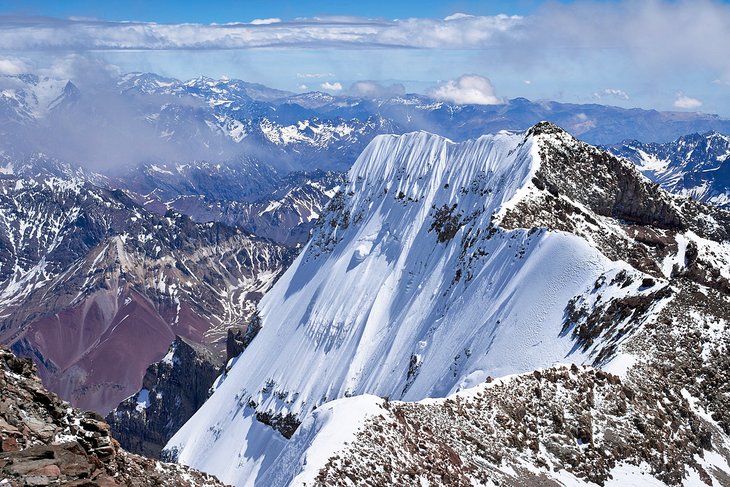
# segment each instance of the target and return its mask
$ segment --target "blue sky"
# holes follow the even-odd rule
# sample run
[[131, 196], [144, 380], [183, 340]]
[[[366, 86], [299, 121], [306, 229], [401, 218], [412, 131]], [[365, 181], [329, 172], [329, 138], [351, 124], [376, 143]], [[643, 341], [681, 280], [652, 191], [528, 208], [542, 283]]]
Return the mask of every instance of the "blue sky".
[[182, 79], [200, 75], [235, 77], [293, 91], [322, 90], [346, 93], [362, 79], [417, 92], [447, 94], [455, 100], [468, 99], [474, 93], [486, 104], [520, 96], [529, 98], [684, 111], [703, 111], [730, 116], [730, 58], [725, 51], [730, 42], [730, 3], [718, 0], [510, 1], [279, 1], [150, 2], [34, 1], [0, 1], [0, 74], [28, 71], [71, 78], [88, 77], [96, 70], [113, 72], [150, 71]]
[[0, 11], [6, 14], [39, 15], [57, 17], [92, 17], [109, 21], [141, 20], [168, 23], [193, 22], [201, 23], [249, 21], [255, 19], [275, 17], [285, 19], [323, 15], [344, 15], [370, 17], [403, 18], [414, 17], [444, 17], [456, 12], [465, 12], [477, 15], [493, 15], [503, 13], [522, 15], [530, 14], [546, 2], [539, 0], [509, 0], [405, 1], [382, 0], [350, 1], [340, 0], [316, 1], [294, 0], [280, 1], [222, 0], [207, 2], [192, 2], [168, 0], [150, 1], [131, 0], [127, 1], [102, 1], [76, 0], [52, 1], [25, 0], [21, 1], [5, 1], [0, 4]]

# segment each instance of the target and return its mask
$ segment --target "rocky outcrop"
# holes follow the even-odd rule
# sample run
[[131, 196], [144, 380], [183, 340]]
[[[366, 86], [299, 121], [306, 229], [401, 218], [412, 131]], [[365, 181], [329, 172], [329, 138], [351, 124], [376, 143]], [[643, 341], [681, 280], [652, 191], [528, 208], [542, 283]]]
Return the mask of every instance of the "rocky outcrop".
[[110, 433], [109, 426], [96, 413], [85, 413], [73, 408], [43, 387], [37, 375], [37, 369], [31, 360], [17, 357], [8, 350], [0, 348], [0, 452], [0, 476], [2, 485], [17, 486], [67, 485], [72, 486], [213, 486], [222, 485], [213, 477], [182, 466], [166, 464], [129, 453], [122, 449]]
[[159, 458], [160, 451], [176, 431], [196, 412], [209, 396], [211, 387], [220, 370], [221, 361], [208, 350], [181, 337], [177, 337], [163, 360], [149, 366], [145, 374], [141, 390], [121, 403], [106, 418], [114, 435], [126, 450], [154, 458]]
[[688, 401], [660, 390], [642, 389], [625, 383], [616, 375], [574, 365], [556, 367], [514, 377], [487, 382], [466, 393], [427, 403], [382, 402], [380, 412], [369, 419], [347, 446], [330, 458], [317, 477], [314, 485], [329, 486], [348, 484], [348, 480], [367, 479], [366, 485], [447, 485], [454, 486], [491, 485], [562, 485], [550, 479], [550, 470], [565, 470], [585, 481], [603, 486], [611, 477], [611, 470], [620, 464], [647, 465], [652, 475], [669, 485], [681, 484], [687, 467], [696, 469], [703, 480], [710, 477], [697, 460], [711, 444], [711, 433], [691, 411]]

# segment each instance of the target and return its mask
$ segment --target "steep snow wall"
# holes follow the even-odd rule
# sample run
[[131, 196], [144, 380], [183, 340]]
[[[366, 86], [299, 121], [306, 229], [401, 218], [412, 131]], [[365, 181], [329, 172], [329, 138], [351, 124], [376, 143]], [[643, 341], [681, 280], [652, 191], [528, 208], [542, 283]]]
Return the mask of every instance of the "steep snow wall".
[[277, 426], [282, 433], [318, 406], [337, 398], [368, 394], [406, 400], [442, 397], [484, 381], [488, 377], [524, 372], [562, 362], [582, 362], [585, 357], [574, 350], [574, 343], [560, 333], [567, 301], [589, 290], [599, 275], [615, 265], [584, 240], [566, 233], [521, 229], [506, 231], [495, 226], [494, 215], [529, 193], [528, 184], [540, 164], [536, 143], [536, 136], [503, 132], [456, 144], [439, 136], [421, 132], [397, 136], [379, 136], [366, 148], [349, 173], [349, 184], [334, 200], [303, 253], [260, 303], [264, 326], [253, 345], [240, 356], [208, 402], [168, 443], [168, 453], [181, 462], [215, 474], [224, 481], [240, 485], [255, 485], [288, 441], [255, 417]]

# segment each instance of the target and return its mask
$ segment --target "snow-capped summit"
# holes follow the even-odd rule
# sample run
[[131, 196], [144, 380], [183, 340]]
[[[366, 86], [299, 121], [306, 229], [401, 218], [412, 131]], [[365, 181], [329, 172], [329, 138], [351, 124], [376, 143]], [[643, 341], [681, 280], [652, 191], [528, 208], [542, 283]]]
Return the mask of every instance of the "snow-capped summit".
[[[332, 400], [336, 410], [377, 417], [367, 394], [407, 401], [442, 398], [500, 376], [528, 372], [566, 362], [602, 366], [626, 378], [638, 360], [623, 347], [671, 298], [673, 278], [711, 289], [724, 289], [727, 276], [707, 273], [713, 267], [728, 267], [730, 250], [724, 243], [730, 224], [727, 213], [673, 197], [643, 178], [631, 164], [580, 142], [550, 123], [540, 123], [524, 133], [502, 132], [459, 143], [425, 132], [375, 137], [350, 170], [348, 184], [336, 195], [301, 255], [259, 304], [264, 326], [253, 344], [235, 360], [229, 372], [219, 379], [215, 393], [167, 445], [165, 456], [209, 472], [235, 485], [285, 485], [303, 469], [315, 473], [342, 444], [316, 440], [319, 434], [338, 435], [332, 428], [312, 428], [310, 414]], [[295, 432], [303, 419], [310, 425], [301, 432]], [[355, 427], [341, 434], [354, 440]]]
[[[263, 327], [254, 344], [241, 355], [209, 401], [170, 441], [166, 451], [180, 461], [214, 473], [225, 481], [242, 485], [255, 483], [275, 459], [302, 418], [325, 403], [338, 398], [368, 394], [406, 400], [442, 397], [483, 382], [487, 377], [526, 372], [558, 362], [590, 362], [591, 348], [577, 349], [572, 337], [561, 332], [566, 306], [574, 297], [585, 294], [602, 275], [622, 272], [637, 276], [622, 293], [641, 293], [641, 273], [622, 262], [614, 262], [583, 238], [566, 233], [515, 227], [510, 215], [520, 211], [520, 204], [544, 193], [556, 192], [538, 178], [547, 151], [556, 148], [576, 152], [579, 143], [553, 125], [542, 124], [524, 133], [502, 132], [459, 143], [425, 132], [375, 137], [349, 171], [349, 183], [333, 201], [305, 250], [260, 303]], [[222, 461], [223, 450], [238, 454], [239, 462]], [[503, 218], [514, 230], [499, 227]]]

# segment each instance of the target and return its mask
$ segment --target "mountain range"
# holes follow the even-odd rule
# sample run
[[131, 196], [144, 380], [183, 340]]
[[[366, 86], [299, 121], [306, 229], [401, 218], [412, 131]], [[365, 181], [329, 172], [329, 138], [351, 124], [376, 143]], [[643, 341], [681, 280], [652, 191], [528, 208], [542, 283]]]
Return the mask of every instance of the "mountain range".
[[648, 475], [667, 485], [711, 479], [722, 484], [728, 464], [725, 343], [729, 281], [727, 157], [730, 151], [730, 122], [717, 116], [514, 99], [499, 105], [454, 105], [419, 95], [371, 98], [315, 92], [295, 94], [237, 80], [201, 78], [183, 81], [135, 72], [112, 80], [104, 87], [28, 75], [2, 77], [0, 134], [0, 342], [35, 360], [44, 385], [74, 405], [106, 415], [114, 436], [129, 450], [191, 465], [237, 485], [340, 484], [368, 478], [387, 484], [519, 484], [548, 481], [604, 486], [617, 477], [630, 484]]
[[635, 163], [643, 174], [670, 191], [718, 206], [726, 208], [730, 205], [730, 166], [726, 162], [730, 156], [730, 137], [716, 132], [708, 132], [703, 134], [698, 133], [686, 135], [668, 143], [642, 143], [635, 140], [626, 141], [608, 148], [615, 154], [626, 158]]

